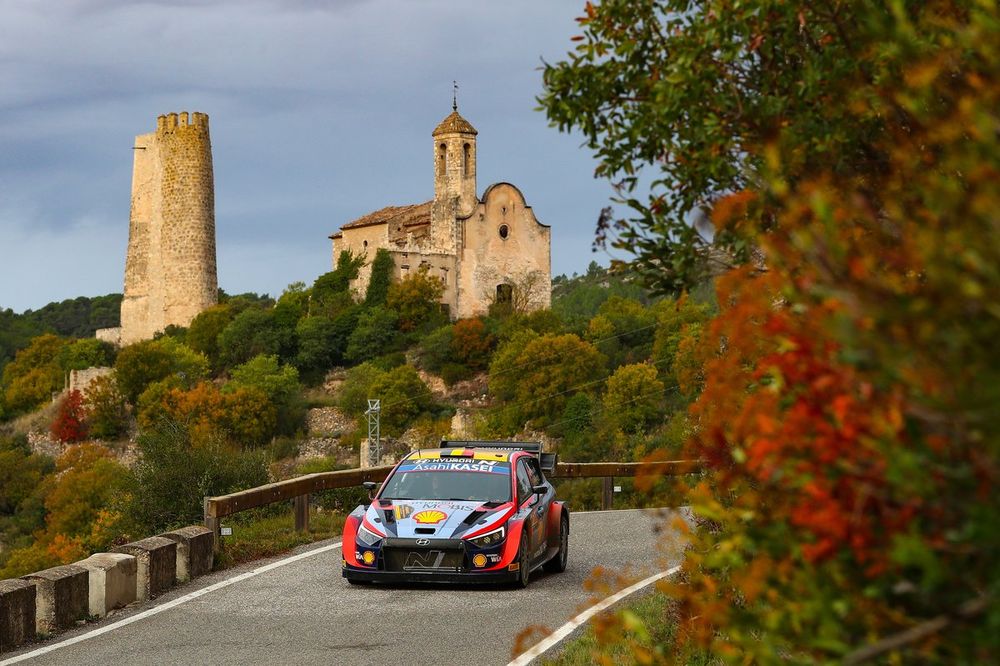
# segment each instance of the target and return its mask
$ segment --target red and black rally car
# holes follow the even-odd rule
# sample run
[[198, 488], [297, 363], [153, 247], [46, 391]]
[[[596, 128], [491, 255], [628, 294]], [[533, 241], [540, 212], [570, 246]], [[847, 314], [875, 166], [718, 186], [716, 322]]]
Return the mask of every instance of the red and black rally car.
[[[513, 582], [522, 587], [528, 584], [531, 572], [540, 567], [559, 573], [567, 567], [569, 514], [563, 503], [556, 500], [553, 486], [545, 478], [544, 471], [554, 472], [555, 454], [542, 454], [538, 443], [443, 441], [442, 448], [410, 452], [389, 474], [368, 505], [361, 505], [348, 516], [343, 533], [343, 576], [351, 583], [380, 581], [475, 582]], [[375, 483], [366, 483], [370, 491], [375, 490]]]

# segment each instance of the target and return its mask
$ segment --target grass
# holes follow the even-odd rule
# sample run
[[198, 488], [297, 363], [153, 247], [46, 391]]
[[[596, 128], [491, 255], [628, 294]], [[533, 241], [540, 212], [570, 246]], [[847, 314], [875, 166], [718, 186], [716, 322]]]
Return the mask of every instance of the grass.
[[279, 512], [271, 508], [237, 514], [223, 521], [224, 527], [232, 527], [233, 535], [222, 537], [223, 548], [216, 558], [215, 569], [222, 569], [253, 560], [280, 554], [302, 545], [339, 536], [342, 532], [345, 516], [342, 512], [327, 510], [317, 507], [310, 507], [309, 530], [301, 533], [295, 531], [293, 513], [286, 508]]
[[604, 663], [623, 664], [646, 663], [664, 663], [667, 655], [671, 655], [671, 662], [699, 666], [714, 666], [723, 662], [707, 653], [699, 651], [676, 652], [673, 644], [676, 628], [674, 617], [673, 600], [662, 592], [652, 591], [621, 606], [610, 616], [618, 619], [619, 632], [609, 631], [607, 635], [616, 634], [618, 639], [600, 643], [591, 624], [580, 636], [563, 644], [559, 652], [550, 658], [544, 658], [537, 662], [544, 666], [588, 666], [598, 662], [598, 655]]

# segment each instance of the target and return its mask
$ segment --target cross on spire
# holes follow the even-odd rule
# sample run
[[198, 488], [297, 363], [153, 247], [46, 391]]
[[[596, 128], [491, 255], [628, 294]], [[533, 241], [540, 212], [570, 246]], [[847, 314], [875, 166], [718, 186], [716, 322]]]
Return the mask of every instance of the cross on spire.
[[453, 111], [457, 112], [457, 96], [458, 86], [457, 81], [453, 81]]

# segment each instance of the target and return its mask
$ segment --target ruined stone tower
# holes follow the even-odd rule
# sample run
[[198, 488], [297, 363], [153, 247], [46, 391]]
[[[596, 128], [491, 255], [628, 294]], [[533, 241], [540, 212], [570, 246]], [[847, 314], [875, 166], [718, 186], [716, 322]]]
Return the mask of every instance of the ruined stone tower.
[[217, 285], [213, 169], [207, 114], [182, 112], [158, 116], [156, 132], [137, 136], [135, 141], [129, 234], [121, 315], [120, 344], [124, 345], [150, 338], [169, 325], [187, 326], [198, 313], [217, 303]]

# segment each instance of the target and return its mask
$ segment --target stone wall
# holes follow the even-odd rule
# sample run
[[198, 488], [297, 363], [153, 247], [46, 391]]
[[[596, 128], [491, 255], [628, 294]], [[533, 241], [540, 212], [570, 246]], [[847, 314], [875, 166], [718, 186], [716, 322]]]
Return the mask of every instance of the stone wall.
[[95, 379], [108, 375], [114, 370], [109, 367], [92, 367], [81, 370], [71, 370], [69, 374], [68, 390], [71, 392], [75, 390], [84, 393]]
[[126, 259], [124, 297], [122, 302], [120, 343], [124, 345], [149, 338], [170, 325], [187, 326], [199, 312], [217, 303], [217, 283], [214, 208], [214, 184], [208, 118], [204, 113], [159, 116], [156, 132], [135, 137], [129, 241]]

